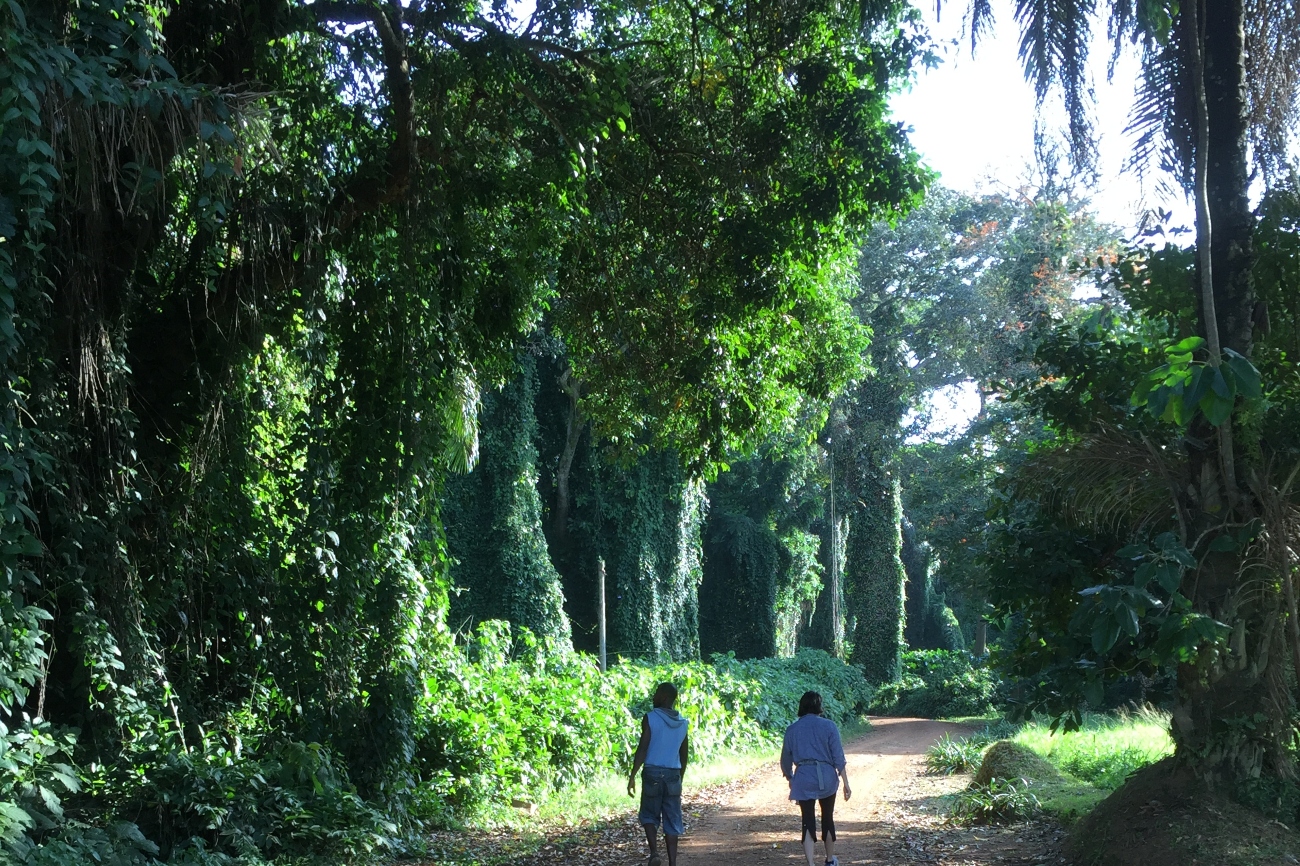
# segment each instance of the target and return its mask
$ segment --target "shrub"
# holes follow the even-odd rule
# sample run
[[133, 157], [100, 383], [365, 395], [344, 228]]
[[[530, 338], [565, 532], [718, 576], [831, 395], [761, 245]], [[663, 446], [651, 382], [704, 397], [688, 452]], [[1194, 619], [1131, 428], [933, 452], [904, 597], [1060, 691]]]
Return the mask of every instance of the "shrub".
[[859, 670], [822, 650], [805, 648], [790, 658], [755, 659], [740, 661], [731, 656], [715, 655], [712, 660], [714, 667], [739, 679], [758, 684], [761, 697], [746, 709], [748, 714], [768, 732], [779, 734], [796, 719], [799, 700], [806, 691], [817, 691], [823, 696], [823, 715], [841, 725], [857, 719], [870, 708], [874, 692]]
[[1029, 789], [1029, 781], [1022, 779], [1011, 780], [994, 779], [986, 784], [973, 786], [960, 793], [955, 800], [950, 816], [955, 823], [976, 824], [1006, 823], [1031, 818], [1043, 809], [1038, 799]]
[[972, 738], [962, 738], [954, 739], [945, 733], [942, 737], [928, 748], [926, 754], [927, 770], [932, 773], [947, 775], [970, 772], [979, 765], [985, 744]]
[[907, 651], [903, 657], [903, 675], [899, 681], [881, 686], [875, 696], [873, 710], [881, 715], [944, 718], [990, 714], [993, 710], [993, 698], [999, 680], [990, 668], [975, 665], [968, 653], [943, 650]]
[[716, 655], [712, 663], [695, 662], [657, 665], [623, 662], [602, 674], [592, 656], [541, 646], [522, 628], [514, 638], [497, 624], [483, 624], [476, 639], [474, 659], [465, 654], [448, 660], [429, 682], [427, 696], [418, 716], [416, 775], [422, 782], [414, 810], [418, 817], [441, 824], [494, 802], [536, 798], [541, 791], [585, 780], [603, 771], [627, 766], [639, 733], [638, 718], [650, 709], [654, 685], [667, 679], [679, 687], [678, 709], [691, 721], [691, 746], [695, 759], [772, 742], [796, 716], [799, 697], [809, 688], [823, 693], [827, 716], [841, 723], [866, 710], [872, 694], [859, 671], [821, 651], [806, 650], [789, 659], [741, 660]]
[[1065, 822], [1073, 821], [1090, 811], [1106, 794], [1100, 789], [1061, 772], [1050, 763], [1027, 747], [1011, 740], [1000, 740], [987, 747], [970, 787], [975, 790], [991, 790], [998, 783], [1011, 782], [1030, 787], [1042, 810]]

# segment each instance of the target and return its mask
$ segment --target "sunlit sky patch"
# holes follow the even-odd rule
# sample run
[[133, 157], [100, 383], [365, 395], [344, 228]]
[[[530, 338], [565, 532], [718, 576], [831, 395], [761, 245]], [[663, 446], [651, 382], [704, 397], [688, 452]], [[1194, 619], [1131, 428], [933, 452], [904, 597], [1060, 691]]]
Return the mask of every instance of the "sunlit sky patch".
[[[944, 46], [944, 60], [936, 70], [922, 70], [913, 88], [895, 97], [892, 106], [895, 118], [913, 128], [910, 138], [929, 166], [940, 172], [942, 184], [962, 192], [1013, 190], [1033, 173], [1035, 123], [1046, 133], [1059, 135], [1066, 121], [1059, 99], [1052, 99], [1040, 114], [1031, 85], [1025, 81], [1018, 55], [1019, 30], [1010, 0], [993, 0], [996, 22], [972, 56], [964, 19], [965, 2], [944, 2], [942, 18], [936, 19], [933, 2], [920, 7], [936, 40]], [[1101, 219], [1127, 229], [1136, 226], [1143, 211], [1157, 206], [1173, 212], [1179, 222], [1190, 224], [1192, 211], [1181, 195], [1173, 200], [1162, 198], [1154, 176], [1142, 184], [1134, 174], [1123, 170], [1132, 148], [1132, 138], [1125, 133], [1140, 71], [1137, 56], [1130, 52], [1120, 57], [1110, 81], [1106, 73], [1112, 53], [1104, 22], [1098, 22], [1090, 55], [1091, 71], [1097, 100], [1098, 180], [1089, 197]]]

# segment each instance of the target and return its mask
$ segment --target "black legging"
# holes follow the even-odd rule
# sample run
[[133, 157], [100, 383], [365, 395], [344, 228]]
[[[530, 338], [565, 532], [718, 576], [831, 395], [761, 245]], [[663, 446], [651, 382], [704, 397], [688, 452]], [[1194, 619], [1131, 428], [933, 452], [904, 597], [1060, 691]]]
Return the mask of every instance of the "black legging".
[[811, 799], [798, 801], [802, 815], [802, 824], [803, 832], [801, 839], [810, 835], [813, 842], [818, 841], [814, 804], [819, 802], [821, 811], [821, 822], [823, 838], [832, 841], [837, 840], [833, 817], [834, 807], [837, 795], [834, 793], [817, 801]]

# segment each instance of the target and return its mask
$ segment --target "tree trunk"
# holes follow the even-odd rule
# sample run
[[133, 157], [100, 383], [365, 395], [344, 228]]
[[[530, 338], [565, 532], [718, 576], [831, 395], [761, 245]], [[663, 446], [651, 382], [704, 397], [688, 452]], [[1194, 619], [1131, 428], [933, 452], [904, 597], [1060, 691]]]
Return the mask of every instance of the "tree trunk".
[[1252, 278], [1254, 217], [1249, 200], [1248, 132], [1249, 110], [1245, 73], [1244, 10], [1243, 0], [1206, 0], [1205, 13], [1204, 88], [1208, 123], [1208, 156], [1206, 168], [1206, 192], [1213, 231], [1211, 242], [1214, 296], [1222, 347], [1250, 356], [1255, 298]]
[[[977, 658], [982, 658], [987, 655], [988, 622], [981, 617], [976, 621], [975, 628], [975, 636], [972, 650], [972, 654]], [[978, 606], [983, 608], [983, 603]]]
[[[1244, 9], [1241, 0], [1195, 0], [1183, 10], [1189, 65], [1196, 85], [1198, 138], [1197, 155], [1198, 243], [1202, 254], [1200, 272], [1210, 283], [1198, 306], [1215, 366], [1219, 347], [1250, 355], [1254, 295], [1251, 279], [1253, 218], [1248, 200], [1247, 101], [1244, 73]], [[1264, 598], [1244, 592], [1243, 552], [1204, 552], [1200, 564], [1183, 586], [1197, 611], [1232, 627], [1226, 653], [1204, 648], [1194, 663], [1180, 665], [1172, 728], [1180, 758], [1211, 784], [1255, 777], [1268, 768], [1283, 729], [1269, 695], [1269, 676], [1281, 655], [1269, 642], [1273, 628]], [[1191, 432], [1211, 447], [1189, 450], [1189, 487], [1200, 491], [1188, 505], [1191, 537], [1213, 538], [1225, 523], [1250, 521], [1257, 509], [1249, 491], [1237, 482], [1244, 473], [1236, 467], [1236, 454], [1252, 453], [1254, 443], [1234, 441], [1234, 433], [1246, 434], [1229, 420], [1216, 432], [1202, 421]], [[1209, 487], [1222, 484], [1222, 497]]]
[[896, 681], [901, 675], [901, 655], [905, 620], [904, 603], [905, 572], [901, 558], [901, 506], [899, 481], [885, 470], [865, 462], [858, 466], [857, 503], [852, 521], [853, 531], [849, 539], [846, 574], [851, 609], [855, 618], [851, 663], [862, 668], [868, 681], [876, 685]]
[[563, 547], [568, 535], [568, 519], [571, 501], [570, 482], [572, 467], [585, 424], [580, 411], [580, 385], [573, 376], [572, 369], [568, 368], [560, 377], [559, 384], [568, 397], [570, 406], [566, 426], [566, 440], [556, 469], [556, 495], [554, 508], [551, 515], [551, 540], [559, 547]]

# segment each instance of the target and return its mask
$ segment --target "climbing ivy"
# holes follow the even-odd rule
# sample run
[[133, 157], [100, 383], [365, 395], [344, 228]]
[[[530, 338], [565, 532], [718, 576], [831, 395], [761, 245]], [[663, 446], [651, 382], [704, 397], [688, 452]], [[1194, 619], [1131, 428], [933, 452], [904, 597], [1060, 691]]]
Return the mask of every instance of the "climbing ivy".
[[450, 622], [458, 628], [486, 620], [507, 620], [563, 647], [572, 642], [559, 573], [551, 561], [542, 529], [537, 467], [536, 360], [527, 353], [520, 358], [518, 371], [500, 391], [485, 396], [479, 415], [479, 460], [470, 473], [449, 479], [443, 501], [442, 513], [452, 565], [450, 573], [454, 594]]
[[914, 525], [905, 517], [902, 524], [902, 542], [901, 557], [906, 574], [905, 601], [906, 622], [904, 632], [907, 648], [914, 650], [965, 650], [965, 641], [956, 615], [948, 605], [946, 594], [939, 587], [932, 550], [927, 544], [918, 542]]
[[820, 540], [807, 529], [823, 509], [824, 471], [816, 446], [792, 438], [788, 441], [774, 440], [763, 454], [737, 462], [709, 486], [709, 506], [705, 534], [704, 580], [701, 589], [701, 644], [704, 652], [734, 652], [740, 657], [790, 656], [794, 653], [823, 586], [822, 567], [818, 559]]
[[901, 490], [897, 479], [883, 472], [862, 471], [857, 487], [860, 500], [851, 518], [852, 530], [847, 544], [846, 593], [854, 618], [852, 663], [862, 669], [868, 681], [876, 685], [891, 682], [901, 676], [901, 655], [904, 645], [904, 589], [906, 577], [901, 559]]

